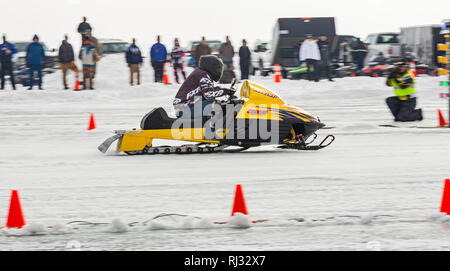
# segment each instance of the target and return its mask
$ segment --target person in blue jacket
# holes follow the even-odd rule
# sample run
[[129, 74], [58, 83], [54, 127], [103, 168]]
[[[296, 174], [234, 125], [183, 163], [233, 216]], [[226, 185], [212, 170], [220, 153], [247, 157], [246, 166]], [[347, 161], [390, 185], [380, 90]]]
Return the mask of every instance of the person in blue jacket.
[[140, 65], [142, 65], [143, 60], [140, 49], [139, 48], [136, 44], [136, 40], [137, 39], [133, 38], [132, 43], [132, 45], [128, 47], [128, 48], [125, 55], [126, 57], [126, 61], [130, 69], [130, 85], [133, 86], [133, 81], [134, 73], [137, 73], [137, 84], [140, 85]]
[[32, 90], [34, 82], [33, 78], [34, 76], [34, 72], [37, 71], [39, 80], [38, 83], [39, 89], [42, 90], [42, 67], [45, 62], [45, 52], [43, 46], [39, 42], [39, 37], [36, 35], [34, 35], [32, 43], [28, 46], [26, 56], [26, 63], [29, 68], [29, 82], [30, 86], [29, 86], [28, 90]]
[[160, 37], [158, 34], [157, 38], [157, 42], [151, 47], [150, 53], [151, 59], [151, 63], [154, 69], [155, 75], [155, 82], [163, 82], [163, 70], [164, 64], [166, 61], [167, 56], [167, 52], [166, 47], [162, 44], [160, 42]]
[[9, 43], [6, 39], [6, 37], [7, 36], [3, 35], [3, 42], [0, 46], [0, 62], [1, 66], [0, 71], [1, 81], [1, 85], [0, 90], [4, 90], [5, 80], [5, 74], [9, 74], [12, 86], [14, 90], [16, 90], [14, 78], [12, 57], [17, 53], [17, 51], [16, 47], [13, 43]]

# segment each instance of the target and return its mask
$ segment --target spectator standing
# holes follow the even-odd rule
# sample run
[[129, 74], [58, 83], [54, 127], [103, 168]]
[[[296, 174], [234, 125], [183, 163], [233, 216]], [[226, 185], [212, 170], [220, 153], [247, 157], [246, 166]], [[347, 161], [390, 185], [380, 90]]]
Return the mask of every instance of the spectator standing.
[[87, 31], [92, 31], [92, 28], [88, 22], [87, 24], [87, 17], [83, 17], [83, 20], [79, 25], [77, 29], [78, 33], [81, 35], [82, 44], [83, 42], [85, 37], [87, 33]]
[[352, 49], [353, 55], [353, 59], [355, 63], [357, 66], [357, 71], [360, 72], [361, 72], [364, 67], [364, 62], [368, 52], [368, 50], [366, 46], [360, 39], [361, 38], [357, 38], [357, 39], [354, 43], [354, 45]]
[[155, 78], [155, 82], [159, 82], [162, 83], [163, 81], [163, 73], [164, 63], [166, 62], [167, 56], [167, 52], [166, 47], [162, 44], [160, 42], [160, 37], [158, 34], [157, 38], [157, 42], [152, 46], [150, 51], [151, 61], [152, 67], [154, 68]]
[[185, 55], [185, 50], [180, 46], [179, 41], [177, 38], [174, 41], [174, 46], [171, 52], [171, 60], [174, 72], [176, 82], [179, 83], [178, 70], [180, 71], [183, 77], [183, 80], [186, 80], [186, 74], [184, 70], [183, 58]]
[[199, 67], [199, 61], [201, 56], [205, 55], [209, 55], [212, 53], [211, 49], [208, 45], [204, 37], [203, 36], [201, 41], [197, 46], [195, 50], [194, 61], [195, 59], [195, 66], [198, 67]]
[[351, 65], [349, 64], [353, 63], [352, 54], [352, 50], [350, 41], [346, 39], [340, 45], [339, 58], [340, 62], [341, 62], [346, 66]]
[[63, 40], [58, 52], [59, 66], [62, 72], [63, 78], [64, 89], [69, 89], [67, 83], [66, 77], [68, 69], [69, 70], [71, 70], [78, 74], [78, 70], [76, 64], [75, 66], [74, 52], [73, 48], [69, 42], [68, 43], [68, 38], [66, 35], [64, 40]]
[[318, 72], [318, 67], [317, 62], [321, 60], [320, 51], [317, 42], [313, 39], [312, 35], [307, 35], [305, 40], [300, 48], [300, 54], [299, 52], [301, 62], [306, 62], [307, 68], [308, 66], [308, 71], [307, 75], [309, 81], [313, 81], [317, 82], [319, 81]]
[[91, 44], [88, 37], [85, 37], [85, 39], [79, 53], [79, 59], [81, 60], [83, 67], [83, 89], [87, 89], [87, 84], [89, 79], [89, 89], [94, 89], [93, 86], [93, 80], [94, 66], [97, 61], [98, 61], [99, 57], [99, 56], [95, 48]]
[[86, 37], [88, 37], [91, 44], [96, 50], [97, 53], [99, 57], [98, 56], [98, 60], [94, 65], [93, 79], [94, 77], [95, 79], [97, 63], [101, 58], [103, 54], [103, 50], [102, 45], [97, 39], [97, 38], [92, 35], [92, 30], [87, 30], [86, 33]]
[[300, 40], [293, 48], [294, 50], [294, 56], [296, 64], [296, 67], [300, 67], [301, 63], [300, 61], [300, 57], [299, 54], [302, 43]]
[[6, 40], [6, 36], [4, 34], [3, 36], [3, 42], [0, 46], [0, 62], [1, 68], [0, 66], [1, 75], [0, 73], [1, 79], [1, 85], [0, 90], [3, 90], [5, 85], [5, 74], [9, 74], [13, 90], [16, 90], [13, 69], [13, 64], [12, 59], [13, 57], [17, 52], [16, 46], [12, 43], [10, 43]]
[[328, 40], [327, 36], [322, 35], [317, 43], [320, 51], [320, 57], [321, 59], [319, 65], [319, 70], [318, 75], [319, 79], [324, 72], [326, 77], [330, 81], [334, 81], [331, 77], [330, 70], [330, 52]]
[[28, 90], [32, 90], [34, 83], [34, 72], [36, 71], [38, 75], [38, 86], [41, 91], [42, 89], [42, 67], [45, 62], [45, 52], [43, 46], [39, 42], [39, 37], [36, 35], [33, 36], [33, 42], [28, 45], [26, 56], [26, 63], [29, 68], [29, 86]]
[[137, 73], [137, 83], [139, 86], [141, 82], [140, 79], [140, 65], [142, 65], [143, 61], [142, 55], [140, 50], [138, 46], [137, 47], [135, 38], [133, 38], [132, 43], [128, 48], [125, 55], [126, 55], [126, 61], [130, 69], [130, 85], [133, 86], [134, 73]]
[[240, 64], [241, 76], [241, 80], [249, 79], [249, 71], [251, 60], [251, 53], [247, 45], [247, 42], [244, 38], [242, 41], [242, 45], [239, 50], [239, 54], [240, 60], [239, 59]]
[[223, 60], [223, 64], [225, 65], [227, 69], [232, 69], [233, 63], [233, 58], [235, 54], [234, 47], [233, 47], [229, 38], [229, 36], [226, 36], [226, 41], [223, 43], [221, 45], [219, 49], [219, 57]]

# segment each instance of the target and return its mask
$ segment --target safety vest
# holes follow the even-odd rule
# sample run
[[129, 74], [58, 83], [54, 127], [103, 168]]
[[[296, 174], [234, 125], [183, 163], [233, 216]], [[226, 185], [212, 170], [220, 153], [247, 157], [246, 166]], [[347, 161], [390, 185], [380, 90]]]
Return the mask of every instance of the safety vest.
[[[393, 79], [389, 80], [389, 84], [394, 87], [394, 91], [396, 96], [397, 96], [401, 99], [407, 99], [407, 97], [405, 96], [411, 95], [416, 93], [415, 86], [415, 81], [413, 75], [410, 71], [409, 71], [402, 75], [401, 76], [396, 78], [401, 83], [397, 83], [395, 79]], [[408, 85], [405, 81], [411, 78], [412, 79], [412, 83]], [[409, 87], [405, 88], [400, 87], [404, 84], [408, 86]]]

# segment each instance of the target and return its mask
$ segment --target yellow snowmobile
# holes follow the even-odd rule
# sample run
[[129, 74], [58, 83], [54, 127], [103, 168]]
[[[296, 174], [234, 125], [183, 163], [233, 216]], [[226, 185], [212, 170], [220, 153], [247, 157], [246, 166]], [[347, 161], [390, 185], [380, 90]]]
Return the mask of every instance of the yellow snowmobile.
[[[115, 131], [115, 135], [109, 138], [97, 148], [105, 154], [110, 146], [117, 140], [117, 151], [129, 154], [154, 154], [218, 152], [236, 152], [267, 144], [275, 145], [283, 149], [312, 150], [319, 150], [329, 146], [335, 139], [334, 135], [329, 135], [318, 145], [311, 145], [317, 138], [316, 131], [325, 127], [318, 118], [296, 107], [288, 105], [275, 93], [260, 85], [247, 80], [241, 85], [240, 98], [230, 95], [228, 99], [224, 101], [217, 100], [212, 104], [212, 108], [208, 114], [201, 114], [201, 118], [193, 118], [187, 113], [188, 117], [170, 118], [163, 108], [157, 108], [145, 115], [141, 122], [141, 129]], [[152, 141], [156, 139], [184, 141], [193, 144], [176, 146], [154, 146]]]

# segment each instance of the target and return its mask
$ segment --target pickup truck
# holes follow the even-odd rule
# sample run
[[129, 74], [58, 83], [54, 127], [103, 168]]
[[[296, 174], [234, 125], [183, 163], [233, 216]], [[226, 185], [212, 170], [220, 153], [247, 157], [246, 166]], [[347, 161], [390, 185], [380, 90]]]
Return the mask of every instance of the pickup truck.
[[251, 50], [252, 57], [251, 55], [252, 67], [254, 69], [249, 72], [254, 75], [256, 71], [259, 71], [261, 76], [268, 76], [272, 69], [271, 60], [272, 62], [272, 56], [271, 43], [267, 41], [260, 40], [256, 40], [254, 47]]
[[368, 35], [365, 41], [368, 47], [368, 54], [365, 60], [366, 66], [372, 59], [376, 57], [381, 53], [382, 53], [384, 57], [390, 60], [401, 59], [401, 46], [399, 38], [399, 33], [387, 32], [383, 33], [377, 33]]

